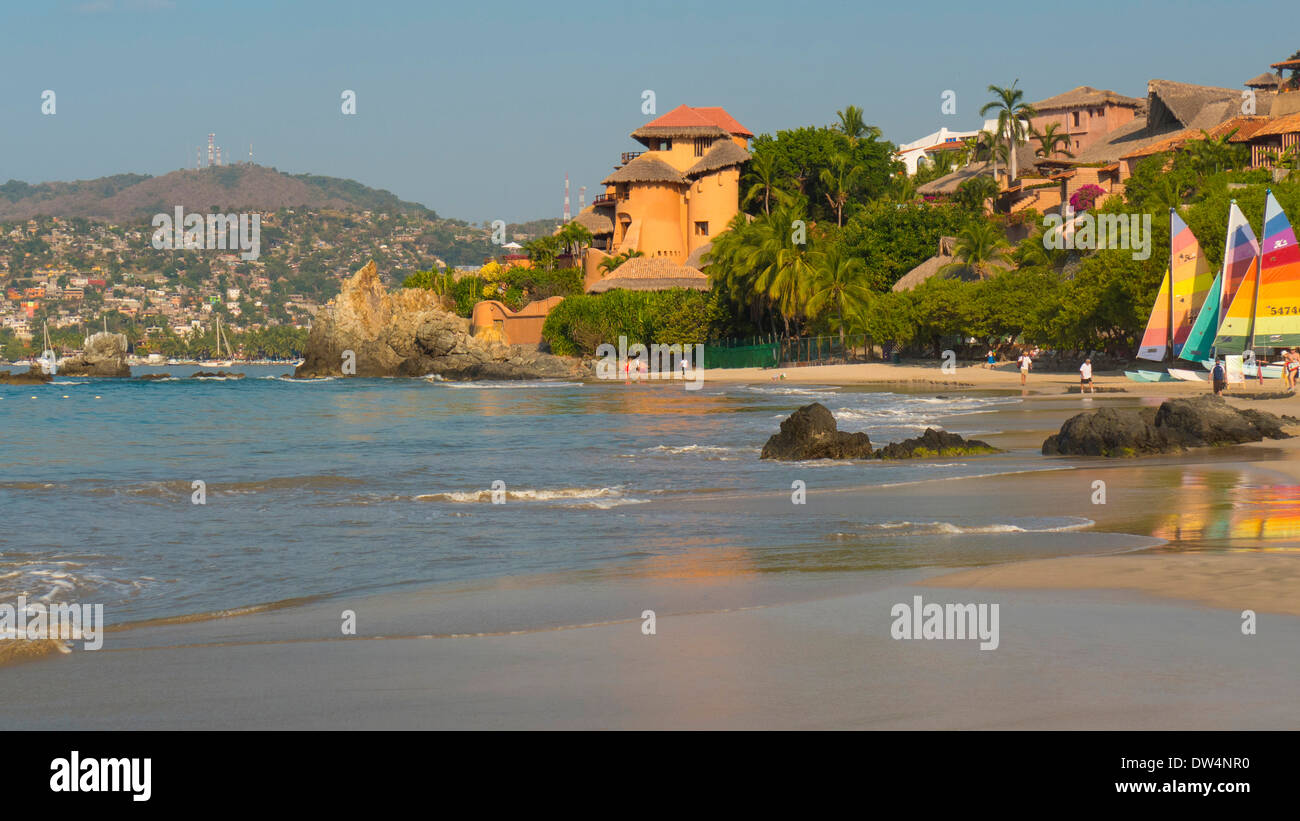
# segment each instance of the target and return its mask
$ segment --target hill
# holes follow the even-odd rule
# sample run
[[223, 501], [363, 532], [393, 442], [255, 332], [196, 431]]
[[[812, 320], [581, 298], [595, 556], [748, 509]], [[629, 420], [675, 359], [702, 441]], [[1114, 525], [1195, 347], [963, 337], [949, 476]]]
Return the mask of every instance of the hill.
[[157, 213], [170, 213], [178, 204], [188, 211], [208, 211], [214, 206], [222, 210], [272, 210], [289, 207], [412, 214], [436, 220], [438, 214], [422, 205], [401, 200], [389, 191], [371, 188], [352, 180], [307, 174], [290, 175], [269, 167], [247, 164], [174, 171], [161, 176], [123, 174], [91, 180], [32, 184], [14, 180], [0, 186], [0, 222], [41, 216], [78, 217], [119, 222], [147, 219]]

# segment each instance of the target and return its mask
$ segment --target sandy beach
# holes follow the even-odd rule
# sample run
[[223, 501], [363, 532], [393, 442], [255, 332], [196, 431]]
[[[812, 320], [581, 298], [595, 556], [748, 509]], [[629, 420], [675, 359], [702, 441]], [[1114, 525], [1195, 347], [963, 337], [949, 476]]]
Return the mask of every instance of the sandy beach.
[[[944, 567], [944, 556], [867, 575], [877, 555], [829, 549], [815, 573], [772, 560], [715, 567], [713, 549], [623, 570], [329, 598], [235, 616], [155, 621], [109, 632], [102, 651], [47, 655], [0, 668], [10, 694], [0, 706], [0, 728], [873, 728], [1300, 729], [1294, 693], [1299, 680], [1300, 536], [1279, 526], [1278, 502], [1298, 504], [1297, 439], [1165, 457], [1097, 461], [1067, 470], [1043, 456], [1042, 471], [894, 487], [809, 490], [806, 516], [847, 517], [867, 499], [914, 522], [939, 517], [946, 506], [1006, 506], [1095, 522], [1090, 538], [1116, 533], [1114, 547], [1087, 556], [1051, 554], [1033, 534], [981, 534], [991, 546], [986, 564]], [[1022, 394], [1017, 372], [966, 366], [946, 375], [936, 366], [874, 364], [785, 369], [786, 385], [904, 386], [938, 395], [999, 390], [1028, 400], [984, 419], [998, 447], [1030, 448], [1079, 410], [1208, 392], [1208, 384], [1130, 382], [1121, 375], [1097, 374], [1097, 387], [1121, 389], [1080, 398], [1073, 374], [1033, 373]], [[987, 651], [972, 641], [899, 640], [891, 635], [892, 609], [918, 596], [927, 602], [998, 604], [1000, 645]], [[681, 502], [744, 520], [745, 510], [789, 505], [788, 494], [754, 494], [751, 498]], [[1258, 386], [1236, 386], [1230, 401], [1276, 413], [1300, 415], [1297, 398], [1251, 399]], [[770, 385], [771, 370], [708, 372], [710, 380]], [[1211, 550], [1208, 532], [1228, 511], [1234, 528]], [[1090, 498], [1095, 479], [1104, 478], [1111, 499], [1099, 506]], [[339, 635], [343, 611], [356, 613], [357, 635]], [[1154, 533], [1138, 550], [1121, 533]], [[1245, 610], [1256, 613], [1255, 633], [1242, 632]], [[564, 608], [575, 600], [584, 604], [580, 621]], [[1051, 534], [1064, 552], [1074, 533]], [[646, 633], [644, 612], [654, 611], [655, 632]]]

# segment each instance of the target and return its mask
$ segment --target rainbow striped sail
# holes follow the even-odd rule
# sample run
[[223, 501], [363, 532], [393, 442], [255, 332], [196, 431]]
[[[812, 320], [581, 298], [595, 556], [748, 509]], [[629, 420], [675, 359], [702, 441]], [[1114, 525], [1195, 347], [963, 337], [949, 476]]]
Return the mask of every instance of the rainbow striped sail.
[[1228, 309], [1241, 284], [1246, 278], [1259, 253], [1259, 245], [1245, 216], [1233, 199], [1230, 206], [1223, 266], [1215, 279], [1210, 292], [1185, 344], [1179, 354], [1180, 358], [1192, 361], [1200, 361], [1210, 358], [1217, 348], [1232, 353], [1241, 353], [1240, 339], [1244, 340], [1245, 328], [1234, 331], [1240, 340], [1236, 348], [1229, 343], [1220, 344], [1219, 337], [1230, 324], [1226, 319]]
[[1234, 346], [1237, 351], [1244, 346], [1254, 349], [1300, 346], [1300, 248], [1289, 220], [1270, 190], [1266, 198], [1263, 239], [1255, 276], [1247, 274], [1230, 305], [1216, 341], [1225, 340], [1221, 347]]
[[1188, 226], [1175, 212], [1171, 210], [1171, 262], [1152, 310], [1137, 358], [1158, 361], [1165, 360], [1171, 336], [1175, 355], [1180, 350], [1190, 334], [1194, 320], [1205, 302], [1213, 283], [1213, 277], [1208, 261], [1202, 253], [1198, 242]]

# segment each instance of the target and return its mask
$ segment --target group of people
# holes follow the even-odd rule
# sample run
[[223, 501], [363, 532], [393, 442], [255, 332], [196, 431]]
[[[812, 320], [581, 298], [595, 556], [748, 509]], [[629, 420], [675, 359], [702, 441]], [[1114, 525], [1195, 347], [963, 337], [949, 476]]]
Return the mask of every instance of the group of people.
[[1282, 352], [1283, 368], [1283, 378], [1285, 386], [1288, 390], [1293, 392], [1296, 390], [1297, 380], [1300, 376], [1300, 349], [1294, 350], [1285, 350]]

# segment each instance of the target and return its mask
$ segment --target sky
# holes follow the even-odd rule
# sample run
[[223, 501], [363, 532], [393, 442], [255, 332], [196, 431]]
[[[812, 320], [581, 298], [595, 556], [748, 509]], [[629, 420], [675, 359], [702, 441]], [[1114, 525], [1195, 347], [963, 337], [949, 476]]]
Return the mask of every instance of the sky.
[[[6, 0], [0, 8], [0, 181], [78, 180], [129, 172], [158, 175], [195, 164], [195, 152], [213, 131], [227, 161], [252, 159], [284, 171], [350, 178], [473, 223], [561, 216], [565, 173], [570, 175], [575, 213], [580, 185], [594, 198], [622, 152], [642, 149], [628, 133], [679, 104], [723, 107], [755, 134], [835, 122], [838, 109], [857, 104], [890, 142], [907, 142], [946, 126], [960, 131], [978, 128], [988, 85], [1018, 83], [1032, 102], [1084, 84], [1142, 97], [1151, 78], [1236, 88], [1300, 48], [1294, 26], [1247, 24], [1290, 16], [1284, 2], [1201, 2], [1197, 0], [1092, 0], [1084, 4], [931, 0], [925, 3], [746, 0], [551, 3], [471, 0], [408, 2], [276, 2], [272, 0], [64, 0], [23, 4]], [[941, 114], [942, 94], [956, 92], [957, 114]], [[356, 95], [356, 114], [342, 113], [344, 90]], [[646, 90], [653, 91], [656, 115], [641, 113]], [[54, 114], [41, 113], [44, 91], [54, 91]]]

